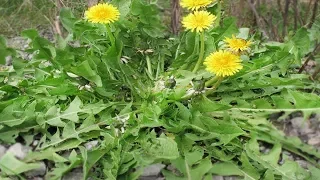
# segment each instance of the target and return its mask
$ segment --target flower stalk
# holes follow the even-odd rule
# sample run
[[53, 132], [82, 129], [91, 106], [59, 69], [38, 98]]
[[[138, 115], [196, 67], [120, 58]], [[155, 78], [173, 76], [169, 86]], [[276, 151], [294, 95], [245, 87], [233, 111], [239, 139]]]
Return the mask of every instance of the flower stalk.
[[152, 79], [154, 79], [153, 76], [152, 67], [151, 62], [149, 56], [146, 56], [147, 65], [147, 69], [150, 79], [154, 80]]
[[212, 87], [212, 88], [205, 93], [205, 95], [209, 95], [213, 93], [221, 83], [224, 79], [224, 77], [219, 76], [215, 76], [217, 77], [217, 81], [216, 82]]
[[216, 82], [219, 78], [219, 76], [216, 76], [206, 82], [205, 85], [205, 87], [207, 87], [211, 85]]
[[194, 73], [198, 70], [200, 66], [203, 61], [205, 47], [204, 36], [204, 32], [205, 31], [201, 32], [200, 37], [200, 52], [198, 60], [192, 72]]
[[106, 23], [106, 28], [108, 36], [109, 36], [109, 40], [110, 40], [112, 46], [115, 46], [115, 39], [112, 33], [109, 25], [107, 24]]
[[[224, 79], [224, 77], [220, 76], [215, 76], [215, 77], [208, 81], [208, 82], [212, 83], [216, 82], [215, 83], [210, 89], [205, 92], [205, 94], [206, 96], [211, 94], [217, 89]], [[183, 96], [180, 100], [188, 100], [196, 96], [197, 94], [195, 93], [194, 93], [187, 95]]]

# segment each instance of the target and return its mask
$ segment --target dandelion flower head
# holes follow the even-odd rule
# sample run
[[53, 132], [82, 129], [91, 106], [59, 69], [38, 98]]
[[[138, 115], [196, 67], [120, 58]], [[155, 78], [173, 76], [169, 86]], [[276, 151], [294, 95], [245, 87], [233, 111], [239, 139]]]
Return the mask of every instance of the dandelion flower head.
[[108, 24], [116, 21], [119, 19], [120, 13], [118, 9], [114, 6], [110, 4], [106, 3], [102, 3], [104, 4], [98, 4], [89, 8], [85, 13], [85, 16], [88, 21], [94, 23]]
[[220, 51], [215, 52], [210, 54], [205, 60], [204, 65], [206, 66], [206, 70], [210, 72], [216, 74], [214, 75], [222, 77], [231, 76], [240, 71], [243, 67], [239, 56], [227, 51], [220, 50]]
[[205, 7], [209, 5], [216, 0], [182, 0], [181, 3], [180, 3], [182, 7], [192, 10], [197, 10], [203, 7]]
[[201, 32], [205, 30], [210, 28], [216, 19], [216, 16], [206, 11], [196, 11], [192, 13], [191, 13], [185, 17], [184, 17], [182, 22], [183, 26], [184, 27], [188, 30], [199, 32]]
[[241, 51], [245, 51], [245, 50], [249, 49], [249, 48], [252, 43], [251, 41], [247, 41], [243, 39], [239, 38], [237, 38], [233, 35], [232, 34], [232, 38], [227, 38], [223, 41], [226, 42], [227, 47], [231, 49], [233, 51], [237, 52]]

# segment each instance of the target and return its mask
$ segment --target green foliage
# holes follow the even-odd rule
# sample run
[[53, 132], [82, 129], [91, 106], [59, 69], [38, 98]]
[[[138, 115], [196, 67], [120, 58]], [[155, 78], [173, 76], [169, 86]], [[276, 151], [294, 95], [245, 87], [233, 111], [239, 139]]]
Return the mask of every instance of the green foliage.
[[0, 167], [3, 173], [7, 175], [14, 175], [22, 173], [30, 170], [35, 169], [40, 167], [40, 165], [35, 163], [31, 163], [27, 164], [16, 159], [12, 153], [7, 153], [1, 158], [0, 163]]
[[[244, 69], [230, 78], [224, 79], [215, 91], [204, 84], [214, 76], [202, 69], [195, 73], [190, 71], [196, 62], [199, 50], [198, 37], [195, 33], [189, 32], [182, 33], [180, 37], [168, 38], [159, 15], [159, 10], [155, 3], [148, 3], [142, 0], [113, 0], [114, 5], [118, 6], [122, 16], [119, 21], [111, 25], [111, 31], [115, 39], [109, 39], [106, 25], [96, 25], [77, 18], [67, 9], [61, 10], [61, 22], [69, 33], [67, 37], [58, 37], [55, 43], [40, 37], [35, 30], [24, 31], [22, 35], [31, 40], [26, 52], [35, 54], [30, 61], [23, 60], [13, 49], [7, 47], [4, 38], [0, 38], [0, 51], [6, 52], [1, 58], [10, 55], [14, 56], [13, 66], [1, 66], [0, 75], [0, 142], [10, 144], [15, 143], [20, 137], [25, 138], [25, 143], [29, 146], [34, 138], [40, 141], [34, 151], [21, 161], [14, 158], [10, 153], [0, 159], [1, 178], [6, 178], [12, 175], [23, 176], [23, 172], [39, 167], [37, 161], [46, 160], [55, 165], [46, 175], [46, 179], [59, 179], [74, 168], [81, 167], [84, 173], [82, 178], [93, 177], [100, 179], [137, 179], [145, 167], [151, 164], [160, 163], [171, 166], [174, 170], [163, 169], [162, 174], [168, 179], [212, 179], [212, 175], [234, 175], [246, 179], [316, 179], [319, 173], [317, 161], [320, 155], [314, 148], [303, 143], [297, 138], [287, 137], [273, 126], [268, 118], [271, 113], [283, 112], [287, 115], [292, 112], [302, 111], [306, 119], [312, 114], [320, 111], [319, 96], [308, 92], [320, 88], [317, 84], [310, 81], [307, 76], [295, 73], [302, 57], [311, 51], [319, 36], [314, 27], [309, 30], [302, 28], [284, 43], [260, 42], [258, 37], [249, 37], [249, 30], [236, 28], [234, 19], [228, 18], [206, 33], [206, 54], [224, 47], [221, 40], [234, 34], [244, 38], [248, 37], [254, 42], [249, 53], [242, 55]], [[308, 170], [302, 168], [281, 154], [282, 150], [287, 150], [310, 162]], [[85, 149], [85, 144], [93, 140], [98, 141], [98, 145], [90, 149]], [[259, 152], [262, 145], [271, 147], [269, 152]]]
[[0, 55], [1, 53], [0, 58], [0, 64], [6, 64], [6, 57], [12, 55], [12, 56], [16, 55], [16, 53], [14, 49], [7, 47], [7, 43], [5, 38], [1, 36], [0, 37]]

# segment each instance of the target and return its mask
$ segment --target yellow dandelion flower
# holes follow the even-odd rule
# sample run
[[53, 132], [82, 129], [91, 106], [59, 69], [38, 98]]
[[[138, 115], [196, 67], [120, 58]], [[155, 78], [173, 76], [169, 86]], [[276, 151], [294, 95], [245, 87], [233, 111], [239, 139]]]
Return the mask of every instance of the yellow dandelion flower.
[[118, 9], [112, 5], [107, 3], [102, 3], [104, 4], [98, 4], [89, 8], [85, 13], [86, 20], [87, 18], [89, 22], [95, 23], [108, 24], [118, 20], [120, 15], [120, 13]]
[[206, 70], [212, 73], [216, 74], [216, 76], [224, 77], [233, 75], [243, 68], [242, 64], [241, 63], [240, 57], [228, 51], [223, 51], [221, 50], [210, 54], [205, 60], [204, 65], [206, 66]]
[[182, 7], [192, 10], [197, 10], [203, 7], [205, 7], [209, 5], [210, 4], [216, 0], [182, 0], [180, 4], [181, 4]]
[[209, 29], [210, 27], [216, 19], [217, 17], [206, 11], [196, 11], [192, 13], [191, 13], [185, 17], [184, 17], [182, 22], [183, 26], [184, 27], [189, 30], [194, 31], [201, 32], [205, 30], [203, 29]]
[[227, 43], [227, 47], [231, 49], [231, 50], [236, 52], [248, 50], [250, 46], [252, 43], [251, 41], [247, 41], [243, 39], [239, 38], [237, 38], [233, 35], [232, 34], [232, 38], [227, 38], [223, 41]]

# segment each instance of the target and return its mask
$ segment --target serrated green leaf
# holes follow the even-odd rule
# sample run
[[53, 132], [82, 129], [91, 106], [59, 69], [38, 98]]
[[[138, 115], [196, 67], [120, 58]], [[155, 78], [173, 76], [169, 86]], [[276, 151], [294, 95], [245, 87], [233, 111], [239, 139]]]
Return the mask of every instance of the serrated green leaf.
[[203, 97], [200, 99], [195, 102], [194, 101], [193, 107], [198, 110], [202, 112], [210, 112], [226, 110], [231, 108], [231, 107], [226, 105], [217, 103], [212, 101], [206, 97]]
[[87, 61], [88, 60], [84, 61], [80, 64], [75, 67], [71, 67], [71, 69], [70, 70], [75, 74], [83, 77], [88, 80], [93, 82], [99, 87], [103, 86], [102, 85], [102, 81], [101, 78], [90, 66], [89, 62]]
[[152, 139], [151, 142], [147, 143], [149, 145], [145, 147], [144, 148], [144, 152], [147, 156], [148, 157], [154, 159], [175, 159], [179, 157], [179, 153], [178, 148], [176, 143], [173, 139], [166, 137], [162, 137], [160, 138]]
[[61, 114], [63, 119], [67, 119], [72, 121], [76, 123], [80, 122], [79, 121], [79, 118], [77, 113], [73, 113], [76, 112], [81, 112], [80, 106], [82, 106], [82, 102], [81, 102], [80, 98], [76, 97], [70, 104], [68, 108]]
[[14, 156], [11, 152], [7, 152], [0, 160], [0, 168], [2, 172], [8, 175], [15, 175], [35, 169], [39, 168], [41, 165], [38, 163], [28, 163], [28, 164], [18, 160]]
[[107, 152], [108, 151], [100, 150], [102, 149], [92, 151], [88, 151], [85, 149], [86, 148], [80, 147], [81, 155], [82, 153], [83, 165], [83, 172], [84, 170], [83, 178], [86, 179], [87, 179], [90, 169], [96, 164], [98, 160], [102, 158]]
[[21, 35], [32, 40], [39, 36], [38, 31], [35, 29], [30, 29], [22, 31]]
[[223, 162], [225, 163], [217, 163], [213, 164], [213, 166], [210, 171], [211, 173], [223, 176], [232, 176], [234, 175], [239, 176], [243, 176], [243, 173], [241, 169], [236, 165], [232, 163], [228, 162]]
[[76, 21], [76, 19], [69, 8], [61, 8], [60, 12], [60, 16], [59, 16], [61, 20], [61, 22], [64, 28], [66, 28], [69, 33], [72, 33], [73, 31], [74, 25]]
[[316, 168], [312, 166], [309, 166], [308, 169], [310, 170], [311, 174], [311, 180], [317, 180], [320, 176], [320, 169]]
[[273, 174], [271, 170], [267, 170], [265, 173], [263, 178], [266, 180], [275, 180], [274, 174]]

